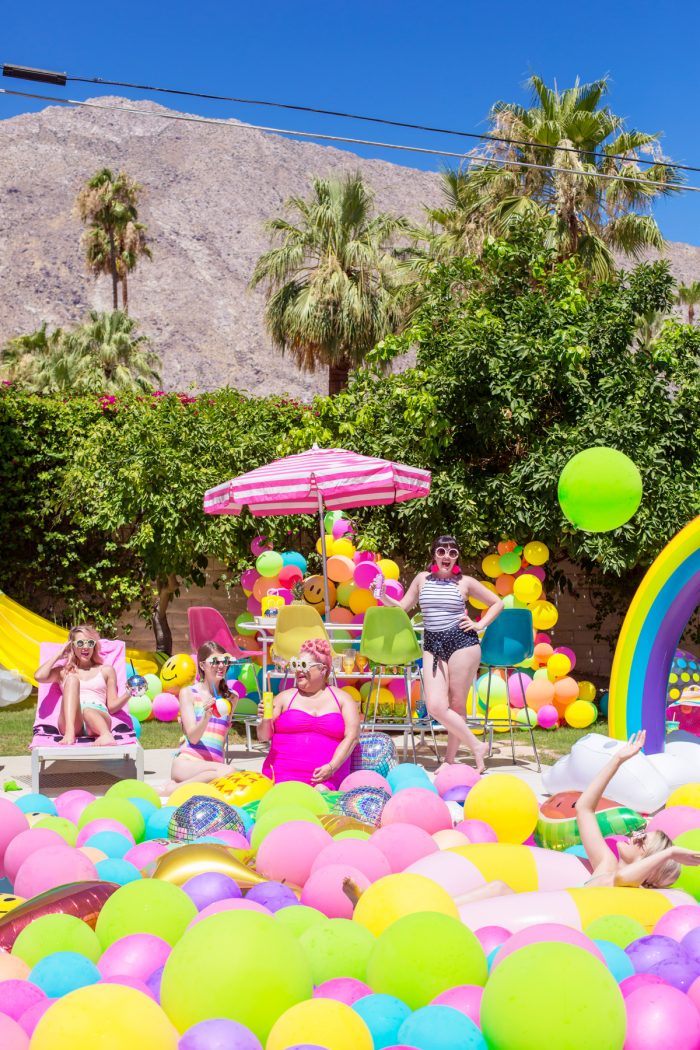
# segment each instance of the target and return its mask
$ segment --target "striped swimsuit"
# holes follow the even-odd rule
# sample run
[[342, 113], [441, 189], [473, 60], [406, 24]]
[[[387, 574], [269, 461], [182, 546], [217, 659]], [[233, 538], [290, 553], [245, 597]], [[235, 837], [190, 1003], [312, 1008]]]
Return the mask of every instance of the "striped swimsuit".
[[433, 675], [436, 675], [438, 661], [443, 660], [447, 663], [452, 655], [461, 649], [480, 645], [477, 631], [461, 629], [458, 624], [465, 614], [465, 601], [455, 580], [441, 579], [430, 575], [420, 591], [419, 602], [424, 624], [424, 649], [435, 657], [433, 664]]
[[[176, 753], [175, 758], [183, 755], [217, 763], [223, 763], [226, 737], [230, 728], [231, 716], [222, 718], [212, 714], [199, 742], [191, 743], [184, 735], [181, 739], [179, 749]], [[192, 685], [191, 689], [193, 695], [193, 705], [197, 722], [201, 721], [204, 716], [203, 701], [198, 698], [196, 686]]]

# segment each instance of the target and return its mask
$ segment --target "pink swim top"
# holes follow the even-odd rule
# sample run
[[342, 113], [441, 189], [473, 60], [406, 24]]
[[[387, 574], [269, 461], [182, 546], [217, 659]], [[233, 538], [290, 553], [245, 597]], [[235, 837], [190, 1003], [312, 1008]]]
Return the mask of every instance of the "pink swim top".
[[[287, 709], [280, 713], [275, 722], [269, 753], [264, 763], [262, 772], [276, 782], [297, 781], [310, 784], [315, 769], [331, 762], [339, 743], [345, 735], [345, 724], [340, 705], [334, 691], [329, 689], [339, 711], [316, 716], [293, 706], [299, 690], [293, 696]], [[337, 790], [338, 786], [351, 770], [349, 757], [323, 785], [330, 790]]]
[[96, 674], [87, 679], [79, 679], [79, 701], [81, 709], [85, 707], [107, 710], [107, 683], [102, 673], [98, 670]]

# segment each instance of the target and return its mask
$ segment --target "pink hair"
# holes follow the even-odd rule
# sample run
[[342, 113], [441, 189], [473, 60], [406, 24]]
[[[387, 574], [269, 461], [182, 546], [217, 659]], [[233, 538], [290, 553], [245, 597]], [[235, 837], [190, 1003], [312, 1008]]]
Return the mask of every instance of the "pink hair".
[[77, 667], [77, 661], [72, 643], [74, 642], [78, 634], [84, 634], [87, 638], [92, 639], [97, 643], [91, 652], [91, 665], [101, 665], [103, 661], [100, 651], [100, 635], [95, 629], [88, 625], [78, 625], [70, 628], [68, 644], [70, 649], [62, 669], [64, 675]]
[[300, 653], [307, 653], [316, 661], [324, 666], [329, 674], [332, 667], [332, 653], [330, 643], [325, 639], [309, 639], [300, 646]]

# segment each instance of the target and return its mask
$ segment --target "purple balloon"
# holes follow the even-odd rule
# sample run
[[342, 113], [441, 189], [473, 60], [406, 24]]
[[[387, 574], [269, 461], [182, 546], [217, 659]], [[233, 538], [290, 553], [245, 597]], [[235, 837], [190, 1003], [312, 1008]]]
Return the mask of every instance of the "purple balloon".
[[463, 804], [471, 788], [466, 785], [457, 785], [447, 790], [442, 797], [445, 802], [454, 801]]
[[233, 1020], [221, 1018], [214, 1018], [205, 1020], [196, 1024], [186, 1031], [180, 1039], [178, 1045], [178, 1050], [263, 1050], [262, 1045], [255, 1035], [245, 1026]]
[[689, 958], [686, 962], [667, 960], [650, 967], [646, 972], [650, 974], [661, 978], [668, 984], [686, 993], [693, 982], [700, 974], [700, 964], [695, 960]]
[[202, 911], [206, 907], [221, 900], [242, 897], [242, 891], [232, 878], [222, 873], [212, 872], [206, 872], [192, 877], [183, 884], [182, 888], [196, 906], [198, 911]]
[[678, 942], [669, 937], [658, 935], [650, 935], [641, 938], [629, 944], [625, 950], [633, 965], [636, 973], [647, 972], [655, 972], [658, 976], [665, 977], [662, 971], [652, 969], [662, 964], [691, 964], [691, 957]]
[[262, 905], [273, 913], [285, 907], [299, 904], [297, 897], [289, 887], [277, 881], [270, 881], [253, 886], [246, 894], [246, 898]]
[[686, 934], [681, 941], [681, 945], [688, 955], [694, 959], [700, 961], [700, 927], [696, 927]]
[[160, 991], [162, 978], [164, 970], [164, 966], [161, 966], [152, 973], [146, 982], [146, 984], [149, 989], [158, 1003], [160, 1003]]

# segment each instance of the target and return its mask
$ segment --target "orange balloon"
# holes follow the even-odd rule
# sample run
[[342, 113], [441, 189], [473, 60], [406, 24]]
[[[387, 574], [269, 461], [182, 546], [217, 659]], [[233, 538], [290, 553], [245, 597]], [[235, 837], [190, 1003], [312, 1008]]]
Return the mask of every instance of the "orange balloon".
[[327, 571], [329, 579], [337, 583], [342, 583], [350, 581], [353, 577], [355, 566], [351, 558], [343, 555], [335, 554], [327, 560]]
[[555, 685], [547, 679], [535, 679], [526, 687], [525, 696], [528, 706], [537, 712], [543, 706], [553, 703], [555, 695]]
[[542, 642], [536, 644], [534, 647], [534, 656], [540, 666], [545, 666], [550, 657], [553, 655], [554, 651], [553, 647], [547, 643]]
[[578, 697], [579, 690], [579, 686], [575, 679], [567, 675], [553, 683], [555, 705], [567, 705]]
[[495, 580], [495, 587], [496, 593], [503, 597], [513, 593], [515, 578], [509, 574], [502, 574]]
[[279, 577], [266, 577], [260, 576], [255, 582], [253, 586], [253, 595], [259, 602], [267, 594], [269, 590], [279, 588], [280, 584]]
[[331, 623], [344, 624], [348, 624], [353, 622], [353, 613], [347, 608], [346, 608], [339, 605], [332, 609], [329, 618]]
[[497, 548], [499, 555], [503, 556], [505, 554], [510, 553], [514, 551], [517, 545], [514, 540], [506, 540], [498, 543]]

